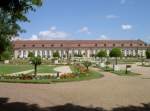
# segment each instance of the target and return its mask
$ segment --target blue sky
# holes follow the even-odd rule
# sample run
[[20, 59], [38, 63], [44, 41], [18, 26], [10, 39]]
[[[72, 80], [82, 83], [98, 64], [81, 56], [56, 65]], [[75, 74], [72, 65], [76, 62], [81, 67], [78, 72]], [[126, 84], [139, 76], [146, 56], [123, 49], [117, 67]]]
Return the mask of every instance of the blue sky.
[[150, 0], [44, 0], [43, 3], [42, 7], [38, 8], [37, 8], [36, 12], [31, 12], [27, 15], [29, 18], [31, 22], [29, 23], [21, 23], [21, 25], [26, 31], [26, 33], [24, 33], [20, 34], [20, 37], [24, 39], [60, 39], [141, 39], [145, 41], [150, 41]]

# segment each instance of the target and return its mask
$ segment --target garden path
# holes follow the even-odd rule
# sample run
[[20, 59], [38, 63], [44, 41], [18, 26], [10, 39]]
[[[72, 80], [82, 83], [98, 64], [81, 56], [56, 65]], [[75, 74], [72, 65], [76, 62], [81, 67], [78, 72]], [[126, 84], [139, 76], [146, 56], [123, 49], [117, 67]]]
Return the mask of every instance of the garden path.
[[35, 70], [31, 69], [33, 70], [28, 70], [19, 72], [8, 74], [6, 75], [16, 75], [23, 74], [27, 74], [33, 72]]

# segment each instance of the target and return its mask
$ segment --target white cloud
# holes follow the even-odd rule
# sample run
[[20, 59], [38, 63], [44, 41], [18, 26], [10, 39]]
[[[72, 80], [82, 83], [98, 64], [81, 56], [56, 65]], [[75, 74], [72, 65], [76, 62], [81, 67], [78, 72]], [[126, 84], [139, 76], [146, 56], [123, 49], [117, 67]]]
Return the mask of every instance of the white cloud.
[[121, 4], [125, 4], [126, 2], [126, 0], [121, 0], [120, 3]]
[[91, 32], [90, 32], [88, 27], [86, 26], [82, 27], [79, 31], [81, 33], [91, 34]]
[[115, 19], [119, 18], [119, 16], [112, 14], [110, 14], [106, 16], [106, 19]]
[[109, 40], [109, 36], [108, 38], [105, 34], [102, 34], [99, 38], [98, 36], [98, 40]]
[[69, 38], [70, 34], [68, 33], [63, 31], [59, 31], [55, 28], [57, 27], [54, 27], [54, 26], [49, 29], [50, 30], [41, 31], [36, 35], [31, 35], [33, 36], [29, 39], [34, 40], [58, 40], [71, 39]]
[[31, 35], [33, 36], [29, 39], [32, 40], [38, 40], [38, 36], [36, 35]]
[[130, 30], [134, 27], [132, 25], [128, 24], [122, 24], [121, 26], [123, 30]]

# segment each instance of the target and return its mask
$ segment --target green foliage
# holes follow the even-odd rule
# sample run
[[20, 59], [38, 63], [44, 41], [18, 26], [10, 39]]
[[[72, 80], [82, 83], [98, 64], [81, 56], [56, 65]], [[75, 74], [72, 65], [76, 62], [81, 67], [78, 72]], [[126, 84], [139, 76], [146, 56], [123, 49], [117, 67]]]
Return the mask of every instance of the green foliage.
[[150, 59], [150, 49], [147, 49], [146, 52], [146, 58], [149, 59]]
[[25, 31], [23, 30], [22, 30], [19, 23], [17, 22], [25, 22], [29, 21], [27, 17], [27, 13], [30, 11], [35, 11], [36, 6], [41, 6], [42, 2], [42, 0], [1, 0], [0, 7], [0, 54], [7, 49], [5, 48], [11, 45], [10, 39], [11, 40], [12, 37], [20, 35], [18, 34]]
[[53, 53], [53, 57], [55, 58], [59, 58], [60, 56], [58, 51], [57, 51]]
[[37, 71], [37, 66], [41, 64], [42, 62], [42, 60], [40, 56], [36, 56], [38, 57], [32, 57], [30, 60], [33, 65], [34, 65], [34, 73], [36, 77]]
[[42, 62], [42, 60], [40, 56], [36, 56], [38, 57], [33, 57], [30, 59], [31, 63], [35, 65], [36, 63], [36, 65], [40, 65]]
[[113, 48], [110, 53], [110, 57], [121, 57], [122, 55], [121, 49], [119, 48]]
[[89, 61], [84, 61], [83, 64], [87, 69], [88, 71], [88, 68], [93, 64]]
[[117, 57], [121, 57], [122, 55], [121, 49], [119, 48], [113, 48], [110, 53], [110, 57], [115, 57], [116, 59], [116, 66], [118, 62], [117, 61]]
[[99, 51], [96, 55], [98, 57], [106, 57], [107, 56], [107, 52], [104, 50]]
[[7, 50], [5, 51], [1, 54], [1, 60], [10, 60], [11, 58], [11, 52]]
[[33, 52], [29, 52], [28, 55], [28, 57], [34, 57], [34, 53]]

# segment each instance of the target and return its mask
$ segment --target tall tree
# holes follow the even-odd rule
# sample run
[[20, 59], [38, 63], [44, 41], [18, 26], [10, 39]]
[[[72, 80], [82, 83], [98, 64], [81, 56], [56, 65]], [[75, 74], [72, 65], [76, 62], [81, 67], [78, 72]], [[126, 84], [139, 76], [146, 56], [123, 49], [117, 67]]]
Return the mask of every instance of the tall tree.
[[102, 58], [107, 56], [107, 52], [104, 50], [99, 51], [96, 55], [96, 56], [100, 58], [101, 58], [101, 62], [102, 62]]
[[117, 63], [117, 58], [122, 56], [122, 53], [120, 48], [113, 48], [110, 53], [110, 57], [115, 57], [116, 62], [115, 62], [117, 66], [118, 61]]
[[17, 36], [20, 34], [18, 33], [24, 32], [24, 31], [19, 24], [19, 22], [29, 22], [29, 21], [26, 15], [29, 11], [35, 11], [35, 10], [37, 6], [41, 6], [42, 4], [42, 0], [1, 0], [0, 5], [0, 54], [4, 51], [5, 51], [7, 46], [11, 45], [11, 41], [12, 37]]
[[35, 78], [37, 74], [37, 66], [41, 64], [42, 62], [42, 60], [40, 56], [35, 57], [35, 56], [30, 59], [31, 62], [34, 66], [34, 74]]

